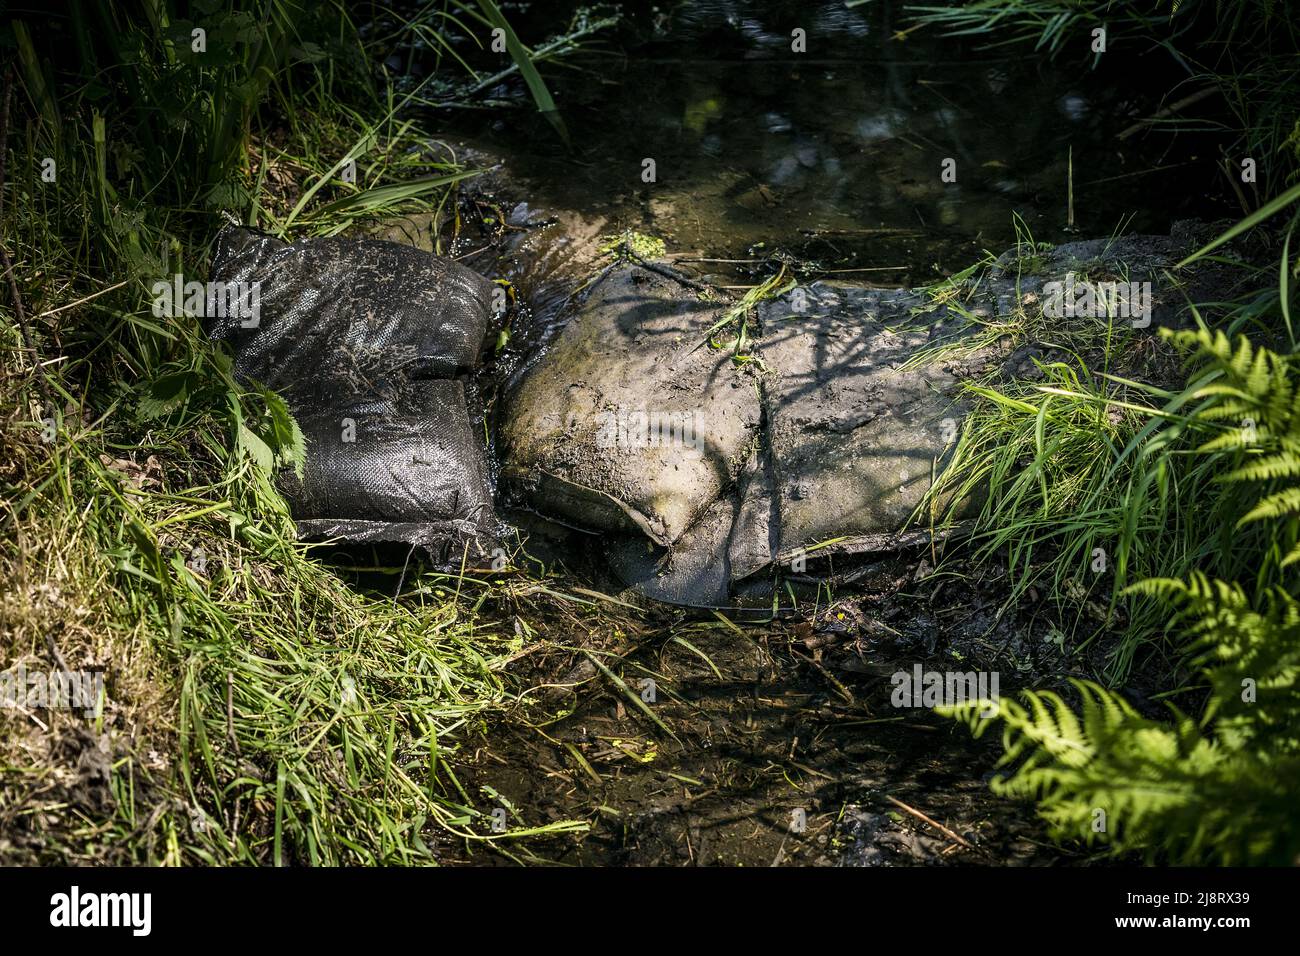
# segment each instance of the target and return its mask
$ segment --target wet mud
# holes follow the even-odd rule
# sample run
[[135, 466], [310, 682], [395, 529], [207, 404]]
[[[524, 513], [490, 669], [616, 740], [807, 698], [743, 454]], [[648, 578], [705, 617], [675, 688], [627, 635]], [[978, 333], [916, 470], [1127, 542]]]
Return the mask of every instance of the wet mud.
[[1004, 582], [995, 574], [963, 580], [935, 579], [928, 554], [912, 551], [880, 561], [847, 596], [810, 602], [780, 619], [746, 623], [652, 605], [636, 612], [595, 597], [599, 580], [580, 593], [571, 590], [583, 576], [560, 572], [554, 583], [590, 603], [556, 602], [553, 614], [529, 619], [533, 638], [509, 671], [526, 697], [514, 712], [465, 742], [461, 782], [484, 815], [501, 809], [502, 826], [514, 830], [571, 820], [587, 824], [584, 831], [503, 844], [498, 849], [448, 842], [448, 860], [479, 864], [750, 866], [1071, 865], [1088, 862], [1086, 848], [1051, 845], [1031, 807], [999, 798], [988, 787], [1000, 750], [994, 733], [975, 741], [965, 726], [923, 707], [897, 707], [898, 688], [918, 670], [1000, 670], [1002, 695], [1082, 670], [1089, 662], [1064, 653], [1048, 617], [1034, 603], [1003, 609]]

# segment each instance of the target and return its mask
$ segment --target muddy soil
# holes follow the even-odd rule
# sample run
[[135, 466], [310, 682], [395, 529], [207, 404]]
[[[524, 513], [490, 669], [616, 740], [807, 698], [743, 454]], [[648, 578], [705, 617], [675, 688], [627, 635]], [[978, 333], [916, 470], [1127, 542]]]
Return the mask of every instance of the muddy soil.
[[[612, 602], [635, 599], [592, 570], [557, 569], [550, 586], [573, 595], [539, 619], [535, 603], [526, 608], [532, 639], [509, 670], [528, 702], [465, 743], [460, 781], [483, 814], [497, 812], [508, 830], [581, 820], [588, 830], [487, 848], [445, 843], [447, 861], [474, 864], [812, 866], [945, 865], [1076, 865], [1093, 858], [1085, 846], [1054, 846], [1030, 806], [997, 797], [988, 788], [1000, 751], [996, 732], [976, 741], [965, 726], [922, 707], [895, 707], [893, 674], [922, 670], [999, 670], [1002, 695], [1088, 672], [1099, 660], [1066, 652], [1058, 628], [1035, 596], [1006, 609], [1003, 571], [935, 575], [930, 552], [893, 555], [872, 568], [849, 594], [823, 596], [778, 619], [746, 624], [692, 610], [650, 605], [636, 610]], [[1136, 690], [1131, 699], [1141, 710], [1154, 707]]]
[[[1030, 806], [996, 797], [988, 787], [1001, 752], [996, 731], [976, 741], [966, 726], [922, 707], [895, 707], [893, 675], [915, 670], [998, 673], [1003, 697], [1023, 688], [1061, 687], [1070, 676], [1095, 677], [1106, 666], [1104, 642], [1084, 639], [1104, 630], [1105, 609], [1064, 622], [1036, 591], [1009, 607], [1006, 568], [966, 563], [956, 541], [859, 558], [831, 576], [836, 586], [812, 582], [781, 596], [779, 616], [757, 606], [721, 613], [658, 604], [625, 587], [612, 571], [603, 536], [566, 529], [507, 508], [502, 515], [518, 529], [513, 566], [532, 570], [515, 581], [531, 599], [512, 603], [510, 585], [482, 611], [527, 640], [508, 672], [527, 701], [459, 744], [457, 774], [468, 798], [509, 831], [579, 820], [585, 831], [497, 844], [443, 842], [444, 860], [464, 864], [836, 866], [913, 865], [1071, 865], [1095, 858], [1085, 846], [1054, 846]], [[573, 289], [604, 262], [596, 252], [599, 226], [568, 213], [529, 207], [504, 169], [462, 199], [459, 237], [444, 239], [483, 273], [510, 279], [516, 298], [507, 320], [514, 335], [485, 362], [487, 419], [531, 355], [545, 354], [560, 337]], [[1156, 714], [1138, 674], [1130, 682], [1130, 699], [1139, 710]], [[537, 600], [545, 590], [568, 598]]]

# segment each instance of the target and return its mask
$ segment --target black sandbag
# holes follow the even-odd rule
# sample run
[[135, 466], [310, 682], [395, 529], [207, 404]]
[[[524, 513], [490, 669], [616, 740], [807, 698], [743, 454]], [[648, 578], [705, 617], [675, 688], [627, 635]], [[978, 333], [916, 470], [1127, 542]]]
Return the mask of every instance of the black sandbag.
[[229, 343], [235, 356], [235, 373], [258, 381], [304, 403], [331, 398], [340, 385], [357, 394], [401, 380], [448, 378], [474, 365], [487, 329], [492, 283], [466, 268], [409, 246], [377, 240], [318, 239], [287, 243], [245, 228], [229, 228], [219, 235], [213, 261], [212, 282], [259, 283], [260, 316], [254, 326], [242, 315], [208, 318], [208, 336]]
[[293, 478], [298, 514], [307, 519], [342, 515], [365, 520], [398, 521], [481, 520], [487, 512], [489, 496], [483, 457], [477, 451], [478, 444], [466, 411], [464, 386], [458, 381], [411, 382], [393, 398], [367, 397], [336, 405], [325, 411], [303, 411], [297, 418], [312, 451], [300, 482]]
[[258, 283], [258, 313], [254, 322], [246, 315], [208, 316], [206, 332], [231, 347], [236, 375], [271, 386], [285, 397], [307, 440], [307, 458], [301, 480], [287, 472], [279, 481], [303, 538], [329, 537], [358, 542], [410, 542], [440, 561], [461, 559], [466, 543], [475, 559], [485, 552], [496, 526], [483, 446], [467, 411], [464, 385], [454, 377], [475, 365], [487, 329], [491, 283], [466, 268], [405, 245], [374, 240], [305, 240], [289, 244], [249, 229], [233, 228], [219, 235], [212, 271], [212, 282]]

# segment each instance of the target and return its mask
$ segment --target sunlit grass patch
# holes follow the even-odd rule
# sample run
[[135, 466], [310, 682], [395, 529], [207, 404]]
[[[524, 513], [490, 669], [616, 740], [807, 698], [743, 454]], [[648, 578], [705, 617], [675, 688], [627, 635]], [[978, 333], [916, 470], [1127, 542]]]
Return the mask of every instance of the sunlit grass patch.
[[[515, 697], [501, 671], [520, 639], [491, 615], [497, 588], [483, 581], [411, 570], [396, 596], [354, 587], [297, 543], [294, 525], [273, 485], [272, 471], [301, 461], [301, 439], [278, 396], [232, 377], [229, 358], [206, 340], [195, 317], [154, 315], [151, 290], [157, 280], [202, 278], [221, 214], [293, 238], [361, 232], [372, 221], [398, 214], [431, 213], [455, 229], [455, 188], [474, 173], [409, 116], [421, 89], [398, 93], [372, 65], [382, 43], [405, 43], [411, 24], [384, 38], [363, 39], [345, 6], [267, 2], [248, 12], [215, 14], [202, 24], [205, 60], [192, 24], [164, 3], [151, 18], [134, 17], [121, 5], [78, 6], [70, 19], [21, 24], [2, 231], [27, 321], [23, 329], [7, 284], [0, 300], [0, 385], [4, 455], [0, 465], [0, 667], [93, 670], [106, 681], [98, 713], [0, 711], [0, 858], [7, 862], [221, 864], [430, 863], [443, 858], [449, 838], [467, 847], [584, 826], [574, 821], [494, 828], [455, 775], [460, 746]], [[75, 42], [78, 57], [49, 58], [49, 45]]]

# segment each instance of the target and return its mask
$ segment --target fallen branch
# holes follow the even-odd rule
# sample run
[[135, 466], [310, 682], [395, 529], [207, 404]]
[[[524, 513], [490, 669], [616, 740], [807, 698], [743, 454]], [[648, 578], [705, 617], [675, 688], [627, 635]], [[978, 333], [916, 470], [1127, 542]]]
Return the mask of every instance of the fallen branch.
[[934, 828], [951, 840], [968, 849], [975, 849], [971, 843], [950, 829], [934, 820], [925, 814], [890, 795], [886, 795], [886, 799], [913, 816]]

